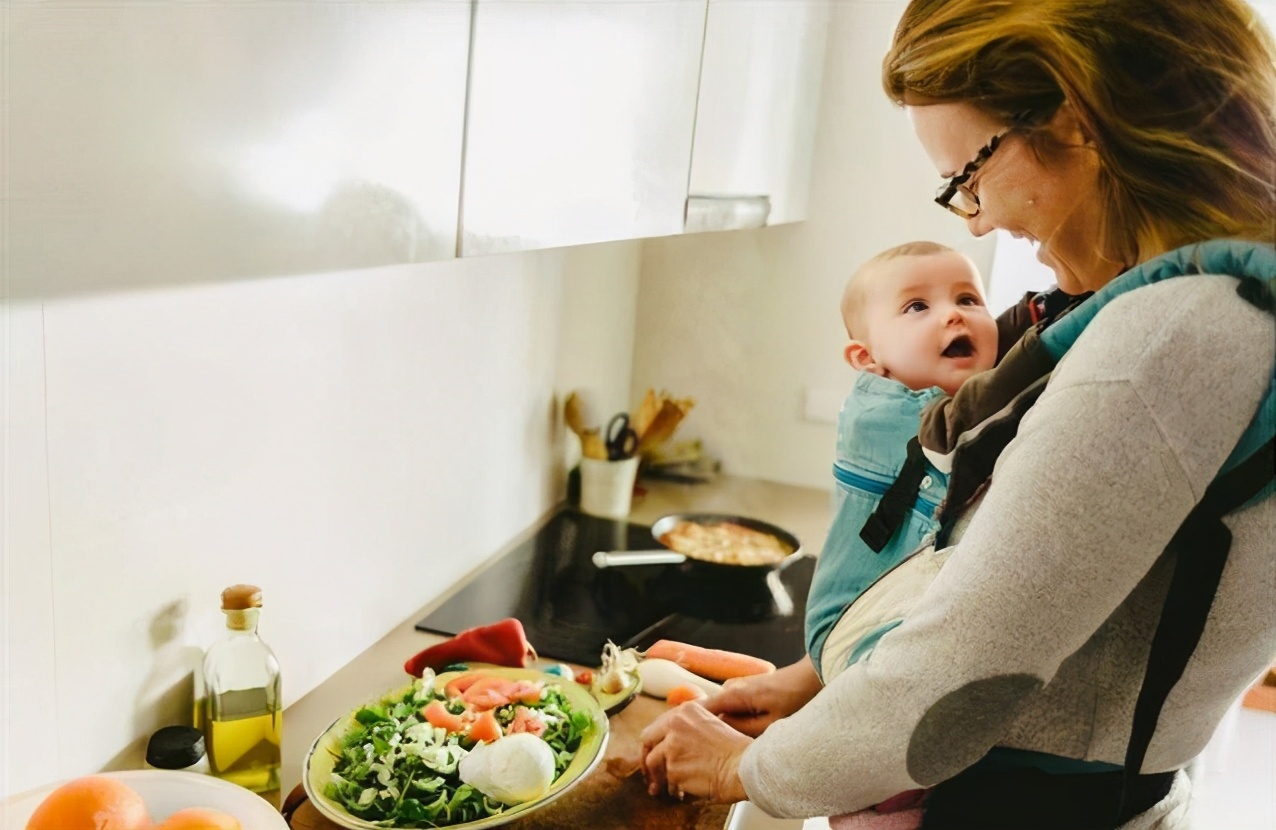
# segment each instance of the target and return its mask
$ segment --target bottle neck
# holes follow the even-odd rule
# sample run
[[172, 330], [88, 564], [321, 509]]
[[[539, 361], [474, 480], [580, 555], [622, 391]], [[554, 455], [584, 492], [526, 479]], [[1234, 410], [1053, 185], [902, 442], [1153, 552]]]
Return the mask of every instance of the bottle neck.
[[224, 610], [227, 628], [232, 631], [252, 634], [256, 633], [260, 609], [255, 608], [240, 610]]

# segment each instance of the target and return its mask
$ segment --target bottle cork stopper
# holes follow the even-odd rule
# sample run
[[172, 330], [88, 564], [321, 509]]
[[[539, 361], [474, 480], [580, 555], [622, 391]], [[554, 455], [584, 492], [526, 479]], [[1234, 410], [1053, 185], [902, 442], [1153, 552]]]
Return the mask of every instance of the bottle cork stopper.
[[227, 588], [221, 593], [222, 603], [222, 610], [227, 611], [245, 610], [251, 608], [258, 608], [262, 606], [261, 589], [257, 586], [245, 584], [238, 584]]

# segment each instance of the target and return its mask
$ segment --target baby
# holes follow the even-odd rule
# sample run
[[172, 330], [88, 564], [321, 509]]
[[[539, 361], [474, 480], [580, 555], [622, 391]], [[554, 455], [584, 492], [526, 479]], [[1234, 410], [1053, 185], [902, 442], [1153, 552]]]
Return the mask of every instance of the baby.
[[925, 458], [917, 437], [924, 409], [955, 394], [968, 378], [995, 365], [998, 355], [998, 324], [987, 311], [978, 271], [967, 257], [934, 242], [913, 242], [880, 253], [858, 269], [844, 291], [841, 309], [849, 340], [843, 355], [859, 374], [839, 416], [837, 460], [834, 466], [836, 502], [835, 517], [820, 557], [807, 602], [806, 639], [808, 654], [824, 683], [867, 654], [885, 629], [868, 638], [838, 638], [836, 625], [847, 607], [881, 576], [917, 548], [937, 526], [935, 513], [946, 492], [947, 477]]
[[[875, 255], [855, 272], [844, 290], [841, 310], [849, 341], [843, 356], [859, 373], [839, 416], [834, 520], [818, 562], [807, 601], [806, 638], [808, 656], [824, 684], [870, 654], [878, 641], [903, 620], [881, 624], [867, 633], [846, 621], [845, 612], [870, 586], [915, 551], [938, 529], [938, 511], [947, 493], [951, 455], [959, 435], [1008, 403], [1017, 373], [1032, 372], [1038, 351], [1032, 346], [1040, 329], [1084, 299], [1053, 291], [1026, 294], [1021, 301], [994, 320], [986, 308], [979, 275], [970, 259], [938, 243], [913, 241]], [[903, 792], [869, 810], [840, 818], [839, 827], [869, 830], [912, 830], [919, 825], [925, 790]]]
[[986, 309], [979, 273], [968, 257], [935, 242], [912, 242], [879, 253], [859, 268], [845, 287], [840, 310], [850, 341], [845, 350], [846, 361], [855, 369], [895, 381], [918, 393], [935, 387], [952, 396], [968, 377], [995, 365], [998, 347], [998, 326]]

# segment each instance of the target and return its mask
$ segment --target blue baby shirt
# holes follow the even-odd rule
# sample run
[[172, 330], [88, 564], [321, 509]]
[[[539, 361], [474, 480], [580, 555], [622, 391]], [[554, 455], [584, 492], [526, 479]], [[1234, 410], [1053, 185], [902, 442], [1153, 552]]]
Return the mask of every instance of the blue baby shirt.
[[[847, 607], [878, 579], [920, 546], [922, 540], [937, 528], [936, 511], [947, 490], [947, 476], [928, 464], [917, 500], [904, 523], [881, 552], [874, 552], [860, 537], [860, 532], [885, 492], [899, 474], [906, 457], [907, 442], [918, 434], [922, 411], [929, 402], [945, 393], [937, 387], [915, 392], [899, 382], [860, 371], [839, 415], [837, 453], [834, 465], [834, 518], [819, 558], [808, 597], [805, 622], [807, 651], [822, 679], [826, 674], [820, 659], [825, 640]], [[852, 656], [852, 662], [864, 654], [861, 650]]]

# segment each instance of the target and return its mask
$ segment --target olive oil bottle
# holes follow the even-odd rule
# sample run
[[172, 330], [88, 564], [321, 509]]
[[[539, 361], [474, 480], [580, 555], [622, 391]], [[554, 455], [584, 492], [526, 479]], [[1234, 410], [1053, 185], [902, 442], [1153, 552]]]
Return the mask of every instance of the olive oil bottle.
[[210, 771], [214, 775], [256, 792], [278, 790], [281, 753], [282, 710], [279, 664], [272, 651], [258, 636], [257, 627], [261, 604], [261, 589], [250, 585], [234, 585], [222, 592], [222, 609], [226, 616], [227, 633], [206, 651], [202, 673], [202, 697], [196, 719], [204, 731]]

